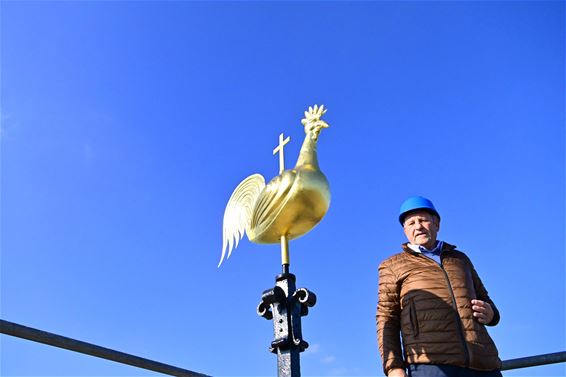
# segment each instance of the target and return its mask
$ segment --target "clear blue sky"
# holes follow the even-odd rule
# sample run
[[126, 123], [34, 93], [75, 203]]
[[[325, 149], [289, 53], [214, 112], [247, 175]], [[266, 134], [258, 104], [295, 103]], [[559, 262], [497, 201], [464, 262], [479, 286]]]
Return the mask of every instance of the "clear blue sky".
[[[280, 131], [292, 137], [286, 149], [287, 167], [294, 163], [304, 136], [300, 120], [307, 105], [325, 103], [330, 128], [322, 132], [318, 146], [320, 165], [331, 183], [332, 201], [328, 214], [314, 231], [291, 243], [291, 267], [299, 284], [317, 293], [319, 302], [303, 320], [304, 337], [312, 346], [301, 358], [305, 376], [373, 376], [382, 374], [375, 333], [378, 263], [399, 250], [405, 236], [396, 220], [400, 203], [409, 195], [420, 194], [432, 198], [443, 218], [440, 237], [469, 254], [503, 316], [500, 325], [489, 330], [505, 359], [566, 350], [565, 307], [565, 5], [563, 1], [393, 2], [141, 2], [129, 1], [57, 2], [1, 1], [1, 318], [219, 377], [276, 375], [276, 357], [267, 351], [272, 335], [272, 324], [254, 314], [262, 292], [271, 287], [280, 268], [279, 246], [259, 246], [243, 240], [226, 264], [217, 269], [222, 243], [222, 215], [231, 192], [244, 177], [257, 172], [269, 179], [277, 173], [279, 160], [271, 155]], [[153, 373], [2, 335], [1, 371], [2, 376], [145, 376]], [[563, 364], [508, 372], [506, 376], [565, 376]]]

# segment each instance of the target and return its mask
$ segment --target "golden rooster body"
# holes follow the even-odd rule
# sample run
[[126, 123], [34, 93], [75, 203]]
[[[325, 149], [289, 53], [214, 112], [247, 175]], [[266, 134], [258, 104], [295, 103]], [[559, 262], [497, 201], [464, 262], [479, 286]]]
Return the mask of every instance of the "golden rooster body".
[[233, 192], [226, 207], [223, 225], [223, 248], [219, 266], [220, 266], [228, 250], [228, 257], [246, 232], [250, 241], [264, 244], [279, 243], [283, 235], [288, 240], [296, 238], [306, 233], [319, 223], [329, 208], [330, 196], [328, 181], [319, 168], [316, 149], [318, 137], [322, 128], [327, 128], [328, 124], [319, 118], [326, 112], [323, 105], [319, 107], [315, 105], [313, 109], [311, 106], [302, 121], [306, 133], [295, 168], [284, 171], [265, 185], [265, 179], [259, 174], [253, 174], [242, 181]]

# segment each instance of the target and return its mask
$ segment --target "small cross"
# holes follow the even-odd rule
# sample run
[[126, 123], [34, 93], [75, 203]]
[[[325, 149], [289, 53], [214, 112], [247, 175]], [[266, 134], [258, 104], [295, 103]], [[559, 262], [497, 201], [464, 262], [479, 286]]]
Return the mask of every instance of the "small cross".
[[279, 136], [279, 144], [273, 151], [273, 155], [279, 153], [279, 166], [280, 164], [279, 174], [281, 174], [284, 170], [284, 154], [283, 147], [290, 141], [290, 137], [287, 137], [285, 140], [282, 132]]

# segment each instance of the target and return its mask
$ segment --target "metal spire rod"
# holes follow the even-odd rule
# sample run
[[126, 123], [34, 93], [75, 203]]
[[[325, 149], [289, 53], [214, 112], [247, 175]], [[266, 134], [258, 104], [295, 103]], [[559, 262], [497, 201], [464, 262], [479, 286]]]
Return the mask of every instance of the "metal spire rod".
[[289, 272], [290, 259], [289, 252], [289, 244], [288, 239], [286, 235], [282, 235], [281, 238], [281, 257], [283, 270], [283, 274], [288, 274]]
[[209, 377], [206, 375], [140, 357], [106, 348], [85, 342], [32, 328], [24, 326], [4, 320], [0, 320], [0, 333], [65, 349], [105, 359], [132, 366], [157, 372], [168, 375], [182, 377]]

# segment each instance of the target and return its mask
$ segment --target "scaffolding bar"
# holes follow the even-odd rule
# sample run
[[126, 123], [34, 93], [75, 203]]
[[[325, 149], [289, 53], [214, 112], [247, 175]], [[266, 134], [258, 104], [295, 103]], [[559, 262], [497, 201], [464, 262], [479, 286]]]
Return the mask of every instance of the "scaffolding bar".
[[84, 342], [28, 327], [24, 326], [4, 320], [0, 320], [0, 333], [69, 350], [105, 359], [132, 366], [157, 372], [168, 375], [182, 377], [208, 377], [207, 375], [194, 372], [166, 364], [147, 359]]
[[566, 362], [566, 351], [561, 352], [553, 353], [520, 358], [502, 361], [502, 370], [507, 370], [523, 368], [538, 366], [557, 363]]

